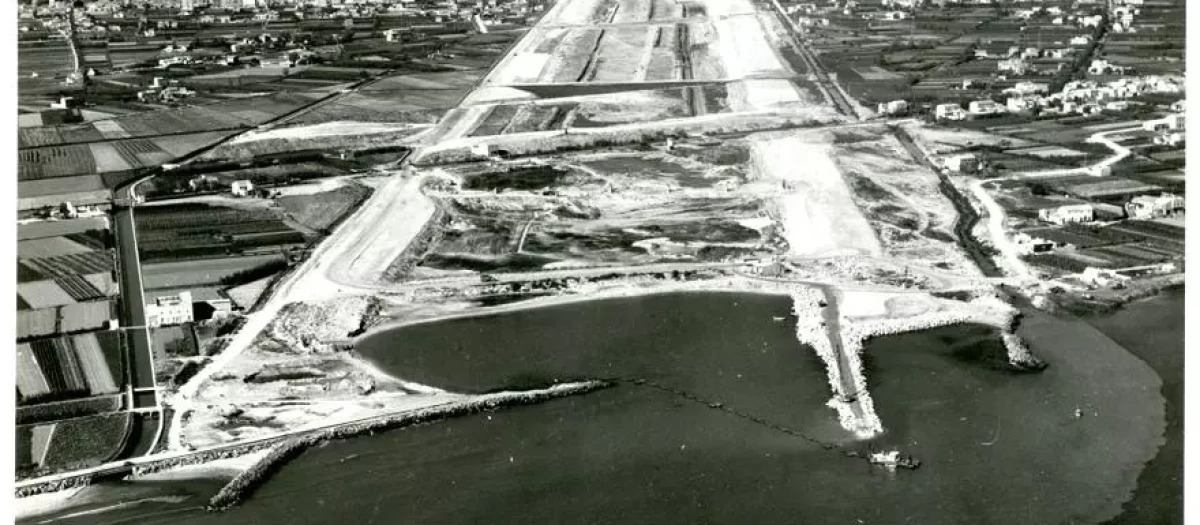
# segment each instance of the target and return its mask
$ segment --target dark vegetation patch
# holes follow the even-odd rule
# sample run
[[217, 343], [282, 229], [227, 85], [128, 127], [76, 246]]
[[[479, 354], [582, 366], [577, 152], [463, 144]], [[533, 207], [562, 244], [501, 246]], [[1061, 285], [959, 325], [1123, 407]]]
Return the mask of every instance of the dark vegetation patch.
[[750, 160], [750, 149], [741, 143], [731, 142], [722, 142], [713, 145], [706, 144], [699, 147], [679, 147], [672, 150], [671, 155], [686, 157], [710, 164], [722, 166], [744, 165]]
[[495, 257], [491, 257], [457, 253], [433, 253], [426, 256], [422, 262], [423, 266], [447, 270], [468, 270], [480, 272], [505, 271], [523, 271], [539, 269], [545, 265], [560, 260], [552, 257], [523, 253], [507, 254]]
[[551, 295], [548, 293], [508, 293], [506, 294], [492, 295], [479, 297], [474, 300], [476, 304], [483, 307], [498, 306], [515, 303], [536, 298]]
[[257, 266], [227, 275], [220, 278], [220, 284], [227, 286], [236, 286], [252, 282], [275, 274], [288, 268], [288, 261], [284, 259], [273, 259]]
[[298, 246], [307, 243], [304, 235], [285, 224], [278, 213], [267, 210], [252, 210], [228, 208], [196, 203], [143, 207], [135, 216], [138, 231], [139, 251], [143, 261], [186, 259], [198, 257], [232, 255], [254, 251], [266, 247]]
[[681, 242], [694, 241], [703, 241], [717, 243], [755, 242], [761, 237], [758, 231], [733, 222], [714, 218], [698, 222], [684, 222], [659, 225], [655, 224], [638, 227], [649, 233], [654, 237], [668, 237], [672, 240]]
[[735, 260], [744, 256], [751, 256], [758, 252], [756, 249], [743, 247], [711, 245], [702, 248], [698, 251], [696, 257], [702, 261], [711, 262], [722, 262]]
[[34, 269], [21, 262], [17, 262], [17, 282], [22, 283], [47, 279], [47, 277]]
[[125, 441], [130, 426], [130, 413], [118, 413], [84, 418], [71, 419], [59, 422], [52, 436], [45, 458], [45, 468], [56, 469], [83, 468], [97, 465], [109, 460], [119, 453]]
[[864, 198], [877, 201], [882, 200], [890, 200], [894, 198], [893, 194], [868, 177], [852, 172], [847, 174], [847, 178], [854, 193]]
[[551, 166], [535, 166], [527, 167], [513, 168], [503, 172], [495, 172], [483, 175], [468, 176], [463, 185], [463, 189], [488, 191], [509, 189], [516, 190], [534, 190], [552, 186], [570, 173], [570, 171]]

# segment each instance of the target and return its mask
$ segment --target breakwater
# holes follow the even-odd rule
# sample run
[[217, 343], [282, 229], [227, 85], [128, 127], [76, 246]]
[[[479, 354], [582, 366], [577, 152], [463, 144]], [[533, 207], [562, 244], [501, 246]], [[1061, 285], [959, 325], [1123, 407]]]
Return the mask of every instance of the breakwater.
[[[793, 312], [797, 318], [796, 332], [798, 340], [814, 349], [825, 365], [829, 382], [834, 395], [826, 404], [836, 411], [842, 427], [863, 439], [868, 439], [883, 432], [882, 423], [876, 412], [866, 387], [866, 381], [859, 353], [862, 347], [848, 348], [844, 345], [836, 323], [831, 327], [829, 316], [824, 315], [823, 308], [834, 307], [835, 297], [814, 288], [804, 287], [792, 290]], [[831, 317], [837, 317], [836, 310]]]
[[544, 389], [531, 391], [494, 393], [427, 408], [315, 431], [291, 439], [277, 446], [260, 461], [234, 478], [210, 499], [206, 509], [210, 511], [223, 511], [242, 502], [248, 497], [288, 460], [295, 457], [308, 448], [326, 441], [347, 438], [377, 431], [390, 430], [464, 416], [510, 406], [530, 405], [561, 397], [586, 393], [612, 386], [608, 381], [584, 381], [557, 385]]
[[793, 311], [797, 318], [797, 338], [802, 343], [811, 346], [826, 365], [828, 381], [835, 396], [826, 404], [836, 411], [842, 427], [865, 440], [882, 433], [884, 429], [868, 390], [862, 355], [866, 342], [872, 338], [959, 324], [974, 323], [995, 327], [1000, 331], [1009, 364], [1017, 371], [1037, 371], [1045, 368], [1047, 364], [1035, 356], [1015, 332], [1020, 312], [997, 297], [985, 296], [966, 301], [940, 300], [941, 305], [932, 311], [902, 317], [886, 315], [866, 319], [842, 317], [837, 308], [836, 291], [831, 287], [799, 287], [792, 291]]

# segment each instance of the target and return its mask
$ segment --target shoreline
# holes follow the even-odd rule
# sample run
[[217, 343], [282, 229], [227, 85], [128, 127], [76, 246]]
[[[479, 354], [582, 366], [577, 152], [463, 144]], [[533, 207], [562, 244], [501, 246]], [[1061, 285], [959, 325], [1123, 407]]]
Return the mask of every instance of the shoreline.
[[627, 285], [614, 287], [593, 293], [572, 293], [559, 295], [539, 296], [527, 300], [492, 306], [477, 306], [467, 303], [461, 311], [438, 313], [431, 316], [406, 319], [390, 319], [376, 324], [349, 340], [354, 344], [379, 333], [400, 328], [458, 319], [473, 318], [599, 300], [630, 298], [673, 293], [744, 293], [765, 295], [788, 296], [791, 292], [775, 283], [762, 283], [766, 286], [757, 287], [752, 284], [746, 288], [738, 286], [759, 282], [741, 277], [725, 277], [711, 280], [667, 283], [650, 286]]

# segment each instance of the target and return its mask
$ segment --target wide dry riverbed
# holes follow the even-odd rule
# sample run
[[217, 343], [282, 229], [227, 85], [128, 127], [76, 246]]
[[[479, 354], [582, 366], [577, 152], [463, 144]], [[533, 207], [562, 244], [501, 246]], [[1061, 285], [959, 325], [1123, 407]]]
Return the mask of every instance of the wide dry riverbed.
[[[1114, 515], [1128, 498], [1144, 462], [1154, 455], [1164, 426], [1159, 378], [1147, 365], [1086, 324], [1033, 315], [1022, 329], [1036, 352], [1052, 364], [1043, 374], [1016, 375], [998, 365], [1000, 348], [991, 331], [972, 325], [878, 339], [867, 345], [873, 397], [888, 432], [874, 443], [853, 444], [824, 403], [830, 396], [820, 361], [795, 341], [792, 321], [788, 297], [725, 293], [685, 293], [588, 302], [405, 327], [366, 339], [359, 349], [381, 367], [403, 378], [450, 389], [482, 391], [505, 385], [581, 377], [645, 378], [706, 400], [699, 403], [659, 389], [627, 384], [593, 394], [334, 443], [306, 452], [285, 467], [244, 504], [221, 516], [197, 510], [210, 494], [206, 483], [164, 482], [164, 491], [195, 490], [195, 496], [182, 503], [153, 501], [64, 522], [213, 523], [332, 523], [351, 517], [357, 522], [486, 523], [794, 523], [1039, 523], [1092, 522]], [[891, 473], [733, 414], [728, 408], [817, 440], [852, 448], [897, 445], [926, 462], [920, 470]], [[90, 490], [132, 490], [145, 484], [134, 484]], [[1076, 405], [1086, 416], [1075, 419]]]

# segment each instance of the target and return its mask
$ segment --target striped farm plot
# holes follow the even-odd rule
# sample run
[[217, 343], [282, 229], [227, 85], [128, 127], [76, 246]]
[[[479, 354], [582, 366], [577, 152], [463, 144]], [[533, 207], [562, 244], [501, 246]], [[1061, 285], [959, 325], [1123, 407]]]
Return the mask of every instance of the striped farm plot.
[[84, 253], [93, 251], [88, 247], [64, 237], [50, 237], [44, 238], [17, 241], [17, 252], [18, 256], [25, 259], [43, 258]]
[[174, 157], [183, 156], [203, 147], [213, 144], [229, 136], [234, 132], [227, 131], [218, 131], [163, 137], [158, 137], [150, 139], [157, 147]]
[[99, 120], [92, 123], [93, 127], [106, 139], [122, 139], [131, 137], [130, 133], [120, 126], [119, 122], [115, 120]]
[[33, 397], [47, 394], [51, 392], [49, 384], [39, 365], [29, 344], [25, 343], [17, 344], [16, 377], [18, 392], [22, 397]]
[[79, 361], [70, 345], [70, 340], [63, 338], [33, 340], [29, 345], [53, 393], [84, 393], [88, 388]]
[[173, 156], [160, 148], [152, 141], [145, 139], [135, 139], [116, 142], [112, 143], [120, 156], [129, 164], [136, 167], [158, 165], [172, 160]]
[[89, 281], [79, 274], [70, 273], [61, 275], [55, 278], [55, 283], [62, 289], [68, 293], [70, 297], [76, 301], [86, 301], [105, 298], [106, 294], [96, 287]]
[[111, 143], [94, 143], [88, 145], [95, 160], [97, 170], [101, 172], [129, 170], [134, 167], [118, 151], [115, 145]]
[[48, 257], [24, 258], [21, 261], [33, 269], [48, 276], [55, 276], [67, 274], [73, 274], [88, 275], [98, 273], [111, 272], [115, 266], [113, 255], [110, 250], [91, 250], [84, 252], [79, 252]]
[[46, 146], [58, 144], [64, 142], [59, 130], [54, 127], [35, 127], [33, 128], [22, 128], [18, 131], [19, 147], [24, 148]]
[[119, 288], [111, 272], [102, 272], [82, 276], [105, 297], [116, 296], [119, 292]]
[[95, 333], [86, 333], [73, 336], [71, 342], [91, 394], [104, 394], [117, 392], [119, 388], [114, 378], [113, 370], [111, 370], [98, 341]]
[[22, 299], [33, 309], [47, 308], [75, 303], [76, 299], [54, 280], [41, 280], [32, 282], [18, 283], [17, 288], [18, 296]]
[[19, 159], [18, 168], [18, 180], [36, 180], [46, 178], [80, 175], [96, 172], [96, 166], [90, 148], [85, 144], [78, 145], [58, 146], [20, 150], [18, 154]]

